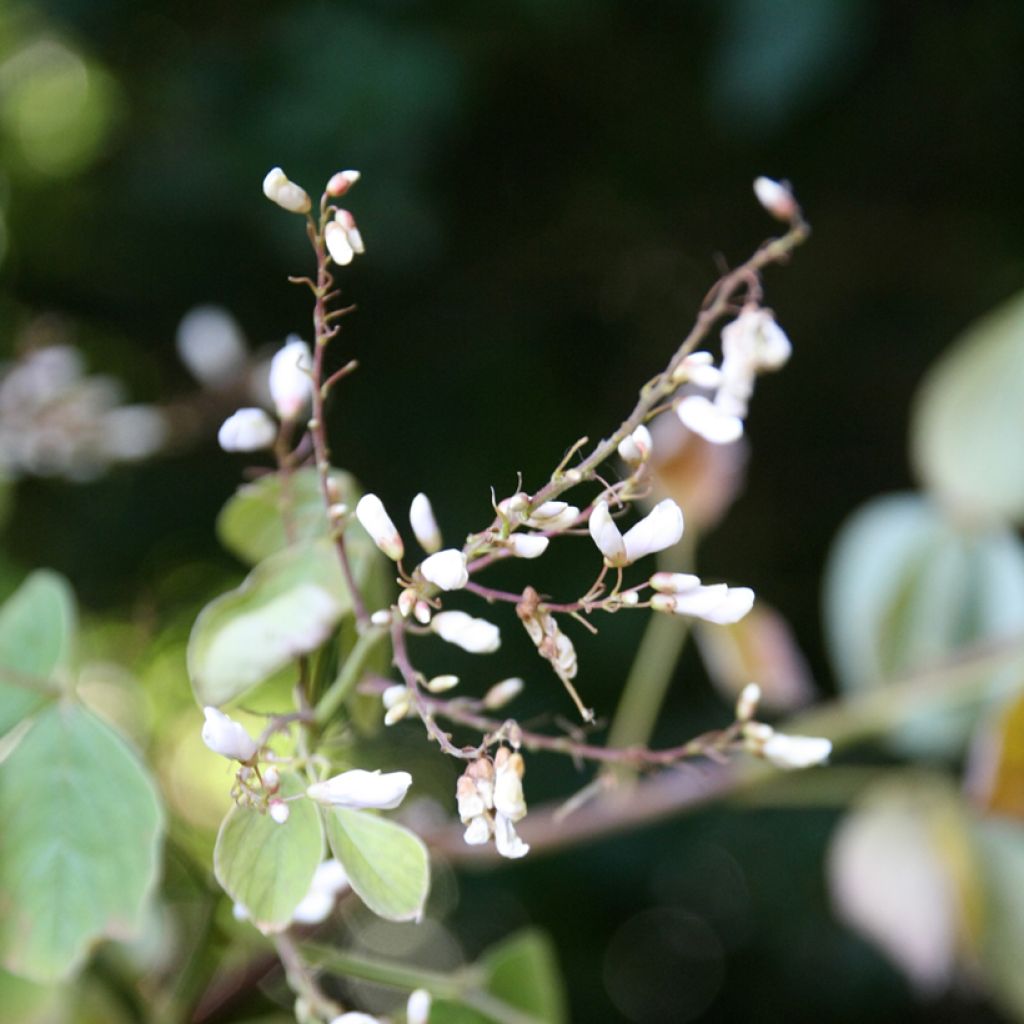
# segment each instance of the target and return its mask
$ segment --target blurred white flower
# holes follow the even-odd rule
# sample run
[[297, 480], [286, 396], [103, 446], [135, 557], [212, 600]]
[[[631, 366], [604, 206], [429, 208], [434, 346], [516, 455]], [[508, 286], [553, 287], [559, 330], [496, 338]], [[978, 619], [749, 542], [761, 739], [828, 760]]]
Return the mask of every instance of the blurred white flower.
[[308, 891], [293, 912], [292, 918], [295, 923], [310, 925], [322, 923], [328, 917], [333, 909], [338, 896], [344, 892], [349, 886], [348, 878], [340, 862], [333, 858], [324, 861], [316, 868]]
[[832, 750], [832, 744], [828, 739], [816, 737], [794, 736], [773, 732], [760, 749], [760, 754], [777, 767], [787, 770], [797, 770], [821, 764], [827, 760]]
[[226, 309], [213, 305], [202, 305], [194, 308], [184, 315], [178, 326], [176, 336], [176, 347], [179, 357], [187, 368], [201, 384], [212, 387], [219, 387], [231, 381], [240, 373], [246, 362], [247, 352], [244, 337], [236, 320]]
[[495, 815], [494, 824], [495, 845], [499, 855], [511, 859], [523, 858], [529, 851], [530, 847], [518, 835], [512, 821], [501, 813]]
[[457, 549], [448, 549], [428, 556], [419, 566], [420, 571], [424, 578], [445, 591], [453, 591], [465, 587], [469, 580], [465, 553]]
[[753, 182], [753, 188], [757, 199], [765, 210], [780, 221], [791, 222], [798, 212], [798, 206], [789, 185], [761, 175]]
[[742, 418], [727, 412], [704, 396], [698, 395], [689, 395], [682, 400], [677, 408], [677, 414], [680, 420], [687, 429], [713, 444], [730, 444], [742, 437], [744, 428]]
[[307, 787], [306, 795], [320, 804], [356, 809], [392, 809], [399, 806], [412, 782], [412, 776], [406, 772], [385, 773], [353, 769]]
[[622, 536], [605, 501], [598, 502], [591, 514], [588, 525], [591, 536], [609, 565], [620, 567], [631, 564], [641, 558], [674, 545], [680, 540], [684, 528], [682, 511], [672, 499], [664, 499], [645, 517]]
[[241, 724], [236, 722], [216, 708], [207, 705], [204, 709], [205, 722], [201, 731], [202, 740], [211, 751], [225, 757], [245, 762], [251, 761], [259, 749], [257, 744]]
[[285, 345], [272, 357], [268, 378], [269, 389], [272, 401], [279, 417], [286, 421], [298, 416], [306, 406], [312, 396], [312, 354], [307, 343], [294, 334], [287, 337]]
[[485, 709], [490, 710], [497, 710], [505, 706], [521, 693], [524, 687], [524, 679], [517, 677], [512, 677], [501, 681], [490, 687], [484, 696], [482, 702]]
[[278, 434], [278, 426], [264, 410], [252, 407], [236, 410], [219, 428], [217, 437], [220, 447], [227, 452], [249, 452], [265, 449], [272, 446]]
[[406, 1007], [406, 1024], [429, 1024], [429, 1019], [432, 1001], [430, 993], [425, 989], [420, 988], [413, 991], [409, 996]]
[[500, 631], [498, 627], [483, 619], [473, 617], [462, 611], [444, 611], [435, 615], [430, 623], [431, 629], [445, 640], [458, 646], [471, 653], [492, 653], [500, 647]]

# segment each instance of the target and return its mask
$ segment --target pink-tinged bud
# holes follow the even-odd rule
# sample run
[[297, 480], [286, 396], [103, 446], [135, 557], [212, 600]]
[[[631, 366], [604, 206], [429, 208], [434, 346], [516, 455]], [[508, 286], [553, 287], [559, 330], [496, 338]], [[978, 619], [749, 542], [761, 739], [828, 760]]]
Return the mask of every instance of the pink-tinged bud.
[[401, 537], [379, 498], [371, 493], [362, 497], [356, 507], [356, 517], [378, 548], [388, 557], [394, 561], [400, 561], [404, 554], [404, 547]]
[[334, 198], [339, 198], [347, 193], [350, 188], [360, 179], [361, 175], [359, 171], [353, 170], [344, 170], [335, 173], [328, 181], [325, 191]]
[[418, 596], [417, 591], [413, 588], [406, 588], [400, 594], [397, 602], [400, 615], [404, 618], [408, 618], [414, 613], [418, 600]]
[[723, 445], [737, 442], [743, 436], [743, 421], [739, 417], [728, 412], [704, 396], [690, 395], [683, 399], [677, 408], [678, 418], [687, 429], [713, 444]]
[[483, 698], [483, 706], [488, 710], [497, 710], [505, 706], [521, 693], [524, 687], [524, 679], [517, 677], [512, 677], [495, 684], [487, 691]]
[[429, 603], [422, 599], [418, 599], [415, 604], [413, 611], [414, 618], [422, 625], [429, 625], [433, 612]]
[[216, 708], [208, 706], [204, 708], [205, 721], [201, 732], [202, 740], [213, 752], [225, 757], [243, 762], [251, 761], [258, 752], [258, 745], [247, 732], [244, 727]]
[[424, 578], [446, 592], [464, 588], [469, 580], [466, 555], [458, 549], [448, 549], [431, 555], [422, 562], [419, 569]]
[[278, 769], [274, 767], [268, 767], [263, 773], [263, 780], [264, 788], [269, 792], [276, 792], [280, 785], [280, 775]]
[[443, 639], [458, 646], [471, 653], [492, 653], [500, 647], [500, 632], [497, 626], [485, 620], [473, 617], [462, 611], [444, 611], [434, 616], [430, 624], [433, 631]]
[[764, 209], [777, 219], [787, 223], [791, 222], [798, 214], [799, 207], [788, 184], [767, 177], [761, 176], [755, 180], [753, 186], [756, 197]]
[[641, 424], [618, 445], [618, 453], [621, 459], [629, 465], [636, 466], [640, 465], [648, 460], [653, 448], [653, 442], [650, 432], [647, 427]]
[[225, 452], [251, 452], [268, 448], [273, 445], [278, 433], [278, 426], [263, 409], [248, 407], [237, 410], [222, 424], [218, 432], [218, 443]]
[[287, 211], [302, 214], [309, 212], [311, 208], [311, 200], [307, 193], [298, 185], [290, 181], [280, 167], [274, 167], [266, 176], [263, 182], [263, 190], [266, 197]]
[[268, 380], [270, 394], [279, 417], [283, 420], [291, 420], [302, 412], [312, 396], [312, 355], [306, 342], [294, 335], [290, 335], [285, 345], [272, 357]]
[[418, 493], [411, 502], [409, 517], [411, 526], [418, 543], [429, 554], [434, 554], [440, 550], [442, 543], [442, 536], [429, 499], [424, 493]]
[[412, 776], [406, 772], [396, 772], [383, 774], [379, 771], [372, 772], [359, 769], [353, 769], [321, 782], [314, 783], [307, 787], [307, 796], [320, 804], [356, 809], [392, 809], [399, 806], [412, 782]]
[[517, 533], [508, 538], [508, 547], [516, 558], [532, 559], [542, 556], [548, 547], [550, 542], [548, 537], [535, 534], [521, 534]]
[[762, 694], [760, 686], [756, 682], [751, 682], [744, 687], [739, 696], [736, 706], [736, 719], [740, 722], [747, 722], [753, 719], [761, 699]]
[[281, 800], [274, 799], [269, 802], [268, 808], [268, 812], [273, 821], [280, 825], [284, 824], [288, 821], [290, 814], [290, 809], [287, 803]]

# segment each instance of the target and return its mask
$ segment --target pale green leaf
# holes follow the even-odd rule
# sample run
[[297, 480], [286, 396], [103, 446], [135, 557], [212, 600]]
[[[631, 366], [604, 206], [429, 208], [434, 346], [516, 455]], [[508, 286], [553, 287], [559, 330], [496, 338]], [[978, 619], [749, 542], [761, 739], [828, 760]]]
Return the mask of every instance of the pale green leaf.
[[383, 918], [399, 921], [415, 919], [421, 916], [429, 889], [429, 861], [426, 847], [416, 835], [402, 826], [369, 812], [338, 808], [326, 811], [327, 835], [331, 849], [346, 871], [352, 888], [370, 909]]
[[516, 1008], [525, 1011], [546, 1024], [561, 1024], [568, 1019], [567, 1001], [554, 947], [549, 938], [540, 931], [529, 929], [517, 933], [487, 952], [480, 962], [487, 972], [486, 991]]
[[155, 881], [164, 821], [155, 787], [137, 757], [114, 731], [81, 706], [61, 703], [42, 710], [0, 769], [0, 936], [0, 955], [7, 969], [36, 981], [50, 981], [70, 975], [80, 964], [92, 942], [101, 937], [126, 937], [137, 931], [146, 899]]
[[[214, 868], [217, 879], [233, 900], [244, 905], [255, 925], [267, 931], [280, 930], [287, 926], [296, 907], [308, 891], [315, 871], [323, 856], [323, 829], [318, 808], [310, 799], [299, 799], [289, 802], [290, 815], [284, 824], [278, 824], [269, 815], [250, 808], [235, 806], [229, 811], [220, 828], [214, 854]], [[281, 783], [281, 792], [287, 796], [304, 792], [304, 783], [297, 775], [284, 774]]]
[[351, 611], [351, 598], [332, 545], [327, 540], [289, 547], [260, 563], [237, 589], [221, 596], [206, 606], [193, 626], [188, 648], [188, 668], [196, 698], [201, 705], [222, 705], [243, 694], [301, 656], [317, 649], [330, 635], [344, 615]]
[[1020, 293], [969, 327], [925, 376], [918, 394], [911, 424], [911, 456], [920, 479], [960, 517], [984, 522], [1005, 520], [1024, 521], [1024, 370], [1024, 293]]
[[66, 579], [48, 570], [38, 570], [30, 575], [0, 609], [0, 684], [3, 680], [5, 670], [24, 680], [49, 681], [68, 670], [75, 641], [76, 615], [74, 598]]
[[[217, 520], [217, 532], [224, 546], [243, 561], [253, 565], [292, 544], [328, 536], [329, 523], [317, 471], [312, 467], [295, 472], [284, 482], [279, 474], [270, 474], [241, 487], [224, 506]], [[354, 508], [360, 494], [352, 475], [341, 471], [332, 471], [330, 476], [339, 493], [338, 500]], [[284, 517], [287, 513], [291, 526], [290, 534], [285, 532]]]

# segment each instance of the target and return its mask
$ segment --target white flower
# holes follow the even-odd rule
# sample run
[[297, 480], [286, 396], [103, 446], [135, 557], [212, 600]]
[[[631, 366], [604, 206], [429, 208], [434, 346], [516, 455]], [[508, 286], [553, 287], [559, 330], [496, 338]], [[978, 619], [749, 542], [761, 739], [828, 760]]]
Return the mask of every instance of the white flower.
[[743, 436], [743, 422], [741, 418], [724, 410], [704, 396], [691, 395], [684, 398], [677, 408], [678, 418], [687, 429], [714, 444], [731, 444]]
[[768, 760], [777, 767], [787, 770], [801, 769], [820, 764], [827, 760], [832, 750], [832, 744], [828, 739], [816, 737], [792, 736], [775, 732], [765, 741], [760, 752]]
[[457, 804], [460, 820], [466, 824], [485, 814], [492, 805], [490, 797], [492, 793], [492, 787], [489, 782], [486, 789], [481, 787], [475, 779], [464, 773], [457, 781], [456, 792]]
[[612, 517], [606, 502], [600, 501], [594, 508], [588, 524], [591, 536], [609, 565], [619, 567], [631, 564], [644, 556], [660, 551], [677, 543], [683, 534], [683, 515], [678, 505], [671, 499], [664, 499], [643, 519], [622, 535]]
[[500, 632], [497, 626], [483, 619], [475, 618], [462, 611], [443, 611], [434, 616], [430, 623], [431, 629], [445, 640], [458, 646], [471, 653], [492, 653], [500, 647]]
[[[722, 329], [723, 362], [722, 367], [723, 387], [728, 387], [730, 375], [740, 378], [748, 374], [779, 369], [788, 361], [792, 351], [792, 344], [769, 310], [750, 306], [743, 309], [738, 317]], [[734, 369], [729, 364], [736, 364]]]
[[205, 721], [201, 733], [202, 739], [208, 748], [226, 758], [247, 762], [254, 758], [259, 748], [256, 742], [247, 732], [244, 727], [214, 707], [208, 706], [204, 708]]
[[406, 1008], [406, 1024], [429, 1024], [429, 1019], [432, 1001], [430, 993], [424, 988], [413, 990], [409, 997]]
[[292, 920], [297, 923], [311, 925], [323, 922], [331, 912], [338, 896], [349, 887], [348, 877], [339, 861], [333, 858], [322, 862], [315, 870], [308, 892], [293, 911]]
[[446, 591], [459, 590], [467, 585], [469, 578], [465, 553], [457, 549], [447, 549], [428, 556], [420, 565], [420, 571], [425, 579]]
[[295, 335], [290, 335], [285, 344], [271, 359], [268, 382], [271, 397], [279, 417], [283, 420], [289, 420], [301, 413], [310, 399], [312, 392], [312, 382], [310, 374], [312, 369], [312, 355], [306, 342]]
[[409, 514], [410, 523], [414, 534], [422, 549], [429, 554], [438, 553], [442, 544], [442, 536], [433, 511], [432, 506], [427, 496], [419, 492], [412, 501]]
[[548, 537], [536, 534], [521, 534], [517, 533], [508, 538], [508, 545], [514, 556], [526, 559], [533, 559], [541, 556], [548, 548], [550, 541]]
[[511, 820], [502, 814], [497, 814], [494, 821], [495, 841], [496, 848], [499, 855], [511, 859], [523, 858], [529, 851], [530, 847], [519, 837]]
[[658, 593], [651, 598], [651, 606], [654, 610], [689, 616], [722, 625], [735, 623], [744, 617], [751, 609], [754, 601], [754, 592], [748, 587], [730, 587], [725, 584], [701, 585], [699, 584], [671, 593]]
[[467, 845], [484, 845], [489, 842], [492, 832], [492, 827], [491, 817], [482, 814], [469, 819], [463, 837]]
[[517, 677], [511, 677], [493, 685], [485, 694], [482, 701], [484, 707], [488, 710], [497, 710], [505, 706], [521, 693], [524, 687], [524, 679]]
[[325, 191], [330, 195], [335, 198], [341, 197], [356, 183], [360, 180], [361, 176], [359, 171], [350, 169], [337, 172], [331, 176], [327, 184]]
[[357, 809], [371, 808], [382, 809], [392, 809], [399, 806], [412, 782], [412, 776], [406, 772], [396, 772], [383, 774], [379, 771], [367, 771], [360, 769], [353, 769], [323, 781], [311, 784], [306, 791], [308, 797], [322, 804]]
[[547, 501], [538, 506], [526, 520], [529, 526], [549, 532], [559, 532], [572, 526], [575, 522], [579, 515], [579, 508], [562, 501]]
[[334, 219], [325, 226], [324, 239], [331, 258], [338, 265], [345, 266], [351, 263], [355, 255], [365, 253], [363, 240], [350, 211], [340, 209], [336, 211]]
[[792, 220], [798, 211], [798, 207], [789, 185], [761, 175], [754, 181], [753, 186], [756, 197], [764, 209], [780, 221], [788, 222]]
[[218, 432], [218, 443], [225, 452], [247, 452], [260, 450], [272, 446], [277, 436], [278, 430], [277, 424], [273, 420], [263, 409], [247, 407], [236, 411], [222, 424]]
[[494, 759], [495, 771], [493, 804], [496, 813], [504, 816], [513, 822], [521, 820], [527, 814], [527, 809], [522, 784], [522, 779], [525, 768], [522, 756], [518, 753], [512, 752], [507, 747], [501, 747]]
[[650, 432], [647, 427], [641, 424], [627, 437], [620, 442], [617, 450], [621, 459], [629, 465], [640, 465], [649, 458], [653, 448], [653, 442]]
[[241, 330], [232, 315], [220, 306], [204, 305], [192, 309], [180, 320], [176, 335], [176, 346], [179, 357], [188, 369], [201, 384], [218, 387], [227, 383], [240, 372], [246, 361], [246, 347]]
[[279, 167], [274, 167], [265, 177], [263, 184], [263, 191], [266, 197], [287, 211], [302, 214], [307, 213], [311, 208], [311, 201], [304, 189], [289, 180], [284, 171]]
[[[388, 515], [380, 499], [375, 494], [366, 494], [358, 501], [355, 512], [356, 517], [378, 548], [393, 561], [398, 561], [404, 556], [404, 545], [393, 522]], [[413, 602], [416, 595], [413, 591]]]

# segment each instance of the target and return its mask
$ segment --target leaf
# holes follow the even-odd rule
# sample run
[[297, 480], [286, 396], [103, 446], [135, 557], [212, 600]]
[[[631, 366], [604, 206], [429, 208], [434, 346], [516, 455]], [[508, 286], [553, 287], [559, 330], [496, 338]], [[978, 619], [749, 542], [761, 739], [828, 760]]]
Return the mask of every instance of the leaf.
[[214, 600], [203, 609], [194, 625], [189, 641], [187, 658], [192, 687], [200, 704], [219, 706], [234, 699], [265, 680], [303, 654], [316, 650], [328, 637], [342, 618], [351, 611], [351, 598], [332, 545], [325, 540], [306, 545], [296, 545], [269, 557], [254, 569], [240, 587]]
[[33, 679], [45, 682], [68, 670], [73, 651], [77, 619], [73, 594], [65, 578], [47, 570], [38, 570], [30, 575], [0, 609], [0, 682], [5, 668], [23, 679]]
[[[229, 811], [220, 828], [214, 853], [214, 870], [218, 881], [233, 899], [244, 906], [257, 926], [266, 931], [281, 930], [287, 926], [296, 907], [308, 891], [315, 871], [323, 856], [323, 829], [318, 808], [310, 799], [300, 799], [289, 802], [290, 814], [284, 824], [278, 824], [269, 815], [250, 808], [235, 806]], [[292, 774], [282, 774], [280, 791], [289, 797], [304, 792], [306, 786], [301, 778]]]
[[487, 991], [512, 1006], [527, 1012], [546, 1024], [561, 1024], [568, 1019], [567, 1002], [554, 947], [548, 936], [537, 930], [529, 929], [517, 933], [487, 952], [480, 962], [488, 974]]
[[428, 854], [424, 843], [411, 831], [389, 820], [369, 812], [332, 807], [326, 814], [327, 838], [331, 849], [344, 868], [354, 891], [372, 911], [385, 919], [399, 921], [418, 919], [421, 915], [428, 894], [430, 879]]
[[1010, 520], [1024, 522], [1024, 374], [1024, 291], [969, 326], [924, 377], [915, 402], [910, 431], [912, 461], [922, 482], [959, 517], [985, 522]]
[[[279, 473], [270, 474], [253, 483], [243, 485], [226, 503], [217, 520], [217, 533], [224, 546], [243, 561], [253, 566], [293, 543], [314, 540], [328, 535], [329, 524], [317, 470], [308, 467], [292, 474], [286, 487]], [[360, 495], [354, 477], [342, 471], [331, 471], [330, 478], [340, 493], [338, 500], [353, 508]], [[288, 508], [293, 526], [291, 538], [286, 535], [282, 510]]]
[[66, 977], [79, 966], [92, 942], [102, 937], [126, 937], [138, 929], [144, 905], [156, 878], [164, 819], [154, 784], [136, 756], [113, 730], [79, 705], [59, 704], [42, 710], [0, 769], [0, 954], [6, 969], [42, 983]]

